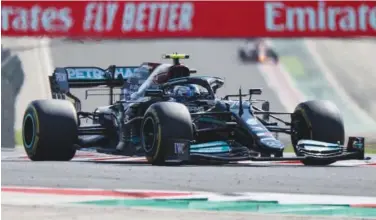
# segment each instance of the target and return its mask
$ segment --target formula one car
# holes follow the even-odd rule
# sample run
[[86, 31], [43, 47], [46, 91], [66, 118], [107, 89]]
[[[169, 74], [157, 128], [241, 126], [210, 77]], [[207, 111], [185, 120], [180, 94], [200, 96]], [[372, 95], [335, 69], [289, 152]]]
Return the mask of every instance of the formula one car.
[[[223, 79], [216, 77], [190, 75], [197, 72], [181, 64], [179, 60], [190, 56], [182, 54], [171, 54], [163, 57], [174, 60], [174, 64], [152, 63], [144, 63], [131, 73], [127, 74], [124, 70], [135, 67], [121, 67], [111, 66], [105, 70], [95, 67], [74, 67], [56, 68], [50, 79], [52, 92], [55, 98], [50, 100], [36, 100], [31, 102], [26, 110], [23, 121], [23, 139], [24, 147], [29, 158], [34, 161], [49, 160], [69, 161], [73, 158], [78, 148], [95, 148], [98, 152], [131, 156], [136, 155], [144, 155], [149, 163], [158, 165], [170, 162], [186, 163], [211, 162], [227, 163], [246, 160], [260, 161], [299, 160], [308, 165], [327, 165], [338, 160], [351, 159], [364, 159], [364, 137], [350, 137], [347, 146], [344, 146], [345, 137], [343, 123], [339, 111], [333, 103], [326, 101], [309, 101], [299, 104], [293, 113], [269, 112], [269, 102], [251, 97], [262, 93], [261, 89], [249, 89], [245, 95], [240, 88], [238, 94], [217, 97], [216, 92], [224, 83]], [[121, 94], [123, 99], [114, 101], [112, 97], [109, 105], [99, 107], [92, 112], [84, 112], [80, 110], [80, 100], [70, 93], [70, 88], [83, 88], [106, 86], [111, 97], [119, 95], [112, 92], [115, 87], [123, 88], [129, 81], [133, 86], [126, 86], [127, 95]], [[283, 157], [284, 145], [271, 134], [275, 132], [290, 134], [296, 157]], [[277, 115], [286, 114], [291, 116], [291, 121], [283, 121]], [[81, 119], [91, 119], [93, 124], [84, 124]], [[67, 96], [74, 102], [65, 100]], [[262, 107], [256, 107], [257, 102]]]
[[239, 56], [242, 62], [250, 62], [261, 63], [265, 63], [269, 62], [278, 63], [279, 58], [277, 54], [272, 48], [268, 48], [266, 44], [263, 40], [257, 40], [256, 42], [250, 41], [240, 48], [239, 49]]

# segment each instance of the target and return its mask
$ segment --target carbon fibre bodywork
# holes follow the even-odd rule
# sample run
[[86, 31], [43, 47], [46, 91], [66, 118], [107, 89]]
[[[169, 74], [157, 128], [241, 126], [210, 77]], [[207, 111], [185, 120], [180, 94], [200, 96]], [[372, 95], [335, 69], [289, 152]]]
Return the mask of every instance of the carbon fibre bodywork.
[[[123, 87], [126, 81], [130, 81], [125, 74], [116, 75], [117, 68], [125, 69], [130, 67], [121, 67], [111, 66], [106, 70], [95, 68], [100, 76], [94, 78], [72, 79], [68, 69], [85, 69], [81, 67], [57, 68], [50, 78], [52, 92], [56, 99], [64, 99], [65, 95], [72, 99], [76, 107], [78, 119], [92, 119], [92, 124], [86, 124], [79, 123], [77, 148], [95, 148], [98, 152], [131, 156], [136, 155], [144, 155], [145, 150], [142, 146], [141, 129], [144, 114], [151, 105], [160, 102], [178, 102], [184, 104], [190, 112], [193, 129], [193, 140], [171, 140], [167, 151], [166, 160], [191, 162], [210, 161], [228, 162], [246, 160], [266, 161], [275, 160], [310, 160], [321, 161], [364, 158], [364, 138], [358, 137], [351, 137], [347, 147], [337, 143], [328, 143], [309, 140], [300, 140], [296, 146], [298, 156], [291, 158], [283, 157], [285, 146], [275, 135], [275, 133], [295, 134], [291, 122], [280, 119], [277, 115], [286, 115], [294, 117], [294, 113], [270, 112], [268, 100], [252, 99], [253, 95], [261, 95], [261, 89], [249, 89], [245, 95], [240, 88], [239, 93], [222, 97], [216, 95], [217, 90], [223, 86], [224, 82], [222, 78], [206, 76], [191, 76], [188, 68], [177, 64], [165, 66], [153, 64], [137, 88], [127, 99], [113, 101], [115, 97], [125, 97], [124, 94], [113, 94], [113, 87]], [[70, 87], [78, 88], [95, 87], [106, 86], [110, 91], [107, 95], [112, 97], [109, 105], [99, 107], [92, 112], [82, 112], [80, 108], [81, 101], [68, 91]], [[168, 92], [172, 87], [193, 84], [204, 88], [204, 92], [199, 95], [184, 99], [178, 99]], [[168, 79], [160, 83], [155, 83], [158, 77], [166, 72], [158, 72], [159, 68], [165, 68], [169, 69], [179, 67], [178, 75], [168, 75]], [[182, 155], [179, 145], [186, 149]], [[256, 107], [257, 103], [261, 103], [262, 107]]]

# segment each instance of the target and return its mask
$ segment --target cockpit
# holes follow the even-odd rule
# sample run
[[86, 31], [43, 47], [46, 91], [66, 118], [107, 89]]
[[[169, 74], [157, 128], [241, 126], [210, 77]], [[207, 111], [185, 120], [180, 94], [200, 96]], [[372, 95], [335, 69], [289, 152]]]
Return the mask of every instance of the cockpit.
[[[191, 73], [195, 73], [195, 70], [191, 70], [187, 67], [181, 64], [179, 60], [181, 59], [185, 59], [189, 58], [189, 55], [174, 53], [176, 54], [170, 54], [162, 56], [165, 59], [172, 59], [174, 64], [160, 64], [151, 69], [146, 65], [145, 67], [141, 66], [134, 74], [138, 76], [145, 79], [141, 86], [139, 87], [137, 92], [136, 92], [131, 95], [131, 99], [134, 99], [143, 95], [146, 89], [156, 89], [159, 85], [163, 84], [172, 79], [190, 76]], [[204, 93], [205, 94], [208, 92]]]
[[194, 84], [187, 84], [183, 85], [176, 85], [168, 88], [166, 92], [169, 95], [177, 101], [179, 102], [183, 102], [188, 101], [200, 99], [207, 99], [212, 96], [211, 95], [209, 91], [204, 87], [200, 85]]

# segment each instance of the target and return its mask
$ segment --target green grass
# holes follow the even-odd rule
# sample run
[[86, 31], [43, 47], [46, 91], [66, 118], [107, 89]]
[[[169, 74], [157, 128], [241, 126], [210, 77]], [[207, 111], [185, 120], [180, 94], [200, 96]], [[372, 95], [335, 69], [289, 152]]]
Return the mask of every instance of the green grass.
[[[21, 130], [17, 130], [16, 132], [15, 130], [15, 139], [16, 145], [21, 145], [23, 144], [22, 137], [22, 132]], [[368, 144], [370, 145], [366, 145], [366, 153], [372, 154], [376, 154], [376, 144]], [[291, 153], [294, 152], [292, 146], [290, 145], [285, 148], [285, 152]]]
[[15, 133], [15, 141], [16, 145], [21, 145], [23, 144], [22, 137], [22, 131], [20, 130], [16, 130]]
[[369, 144], [371, 145], [366, 145], [366, 149], [365, 152], [368, 153], [372, 154], [376, 154], [376, 144]]
[[282, 56], [280, 59], [280, 63], [282, 63], [287, 72], [291, 74], [294, 78], [299, 79], [299, 78], [304, 76], [305, 74], [305, 70], [303, 64], [300, 62], [299, 57], [289, 56]]

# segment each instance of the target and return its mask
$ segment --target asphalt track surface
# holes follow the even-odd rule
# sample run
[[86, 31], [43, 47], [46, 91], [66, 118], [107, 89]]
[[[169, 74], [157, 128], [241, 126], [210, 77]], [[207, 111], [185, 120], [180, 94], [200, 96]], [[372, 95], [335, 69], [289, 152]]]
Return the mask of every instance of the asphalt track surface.
[[376, 180], [374, 168], [342, 167], [308, 167], [287, 165], [227, 166], [177, 166], [161, 167], [142, 164], [113, 163], [93, 162], [58, 162], [2, 161], [2, 185], [32, 186], [47, 187], [99, 188], [110, 189], [144, 189], [167, 190], [208, 191], [225, 193], [236, 192], [267, 192], [300, 193], [342, 195], [376, 196]]
[[[56, 162], [2, 161], [2, 185], [38, 186], [47, 187], [72, 187], [113, 189], [118, 188], [145, 189], [186, 190], [193, 190], [223, 192], [237, 192], [242, 191], [328, 194], [376, 196], [376, 173], [373, 168], [347, 167], [328, 167], [280, 166], [224, 166], [220, 167], [212, 166], [158, 167], [140, 164], [71, 162]], [[192, 58], [186, 62], [206, 75], [214, 75], [226, 77], [227, 85], [222, 90], [226, 92], [236, 92], [240, 85], [244, 88], [252, 86], [265, 88], [264, 98], [270, 99], [275, 110], [283, 110], [281, 105], [271, 90], [268, 89], [256, 66], [248, 65], [241, 65], [236, 58], [237, 47], [243, 42], [239, 41], [219, 41], [215, 42], [197, 40], [189, 42], [184, 41], [144, 42], [112, 42], [95, 44], [91, 43], [57, 46], [52, 49], [54, 66], [79, 65], [94, 65], [106, 67], [111, 64], [123, 65], [128, 64], [135, 65], [147, 60], [152, 61], [159, 60], [162, 53], [179, 52], [192, 54]], [[97, 97], [88, 101], [84, 107], [87, 110], [92, 110], [98, 105], [103, 105], [103, 98]]]

